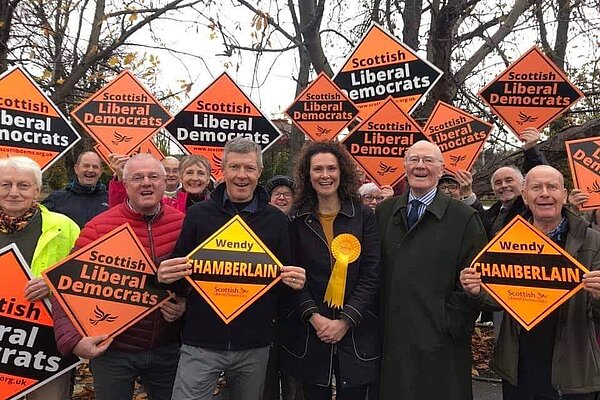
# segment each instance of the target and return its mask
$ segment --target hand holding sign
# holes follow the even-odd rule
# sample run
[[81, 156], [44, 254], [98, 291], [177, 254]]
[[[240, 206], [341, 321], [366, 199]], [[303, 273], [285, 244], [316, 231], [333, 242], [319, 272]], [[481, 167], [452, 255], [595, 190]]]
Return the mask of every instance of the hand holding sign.
[[107, 340], [108, 336], [107, 334], [102, 335], [89, 337], [82, 337], [82, 338], [73, 349], [73, 354], [86, 359], [91, 359], [101, 355], [106, 351], [112, 342], [112, 338]]
[[123, 177], [123, 169], [126, 163], [130, 157], [125, 155], [115, 153], [111, 153], [108, 157], [109, 163], [109, 167], [114, 171], [117, 176], [118, 180], [122, 181]]
[[572, 205], [578, 209], [580, 209], [581, 205], [589, 200], [589, 195], [585, 192], [582, 190], [577, 188], [572, 190], [568, 197], [568, 202]]
[[282, 266], [281, 278], [283, 283], [295, 290], [299, 290], [303, 288], [306, 281], [306, 276], [305, 269], [295, 266]]
[[520, 140], [524, 143], [522, 147], [524, 151], [534, 147], [540, 139], [540, 132], [536, 128], [530, 127], [523, 130], [519, 135]]
[[32, 302], [48, 297], [50, 293], [50, 289], [42, 278], [38, 277], [39, 278], [34, 278], [27, 282], [24, 292], [25, 299]]
[[468, 267], [463, 269], [460, 274], [460, 281], [464, 291], [468, 294], [472, 296], [479, 296], [481, 289], [481, 274], [477, 272], [475, 268]]
[[473, 180], [472, 175], [469, 171], [459, 169], [456, 171], [455, 176], [459, 184], [460, 188], [460, 194], [462, 198], [470, 197], [473, 193], [472, 188], [472, 184]]
[[584, 290], [588, 291], [592, 296], [596, 299], [600, 298], [600, 273], [599, 269], [594, 271], [590, 271], [583, 275], [583, 280], [582, 278], [583, 286]]
[[185, 257], [180, 257], [162, 261], [158, 269], [157, 276], [158, 282], [168, 284], [170, 284], [186, 276], [190, 276], [192, 272], [192, 265], [190, 261]]
[[173, 322], [180, 318], [184, 313], [186, 308], [187, 302], [186, 298], [173, 294], [173, 298], [166, 302], [162, 303], [160, 309], [164, 319], [168, 322]]

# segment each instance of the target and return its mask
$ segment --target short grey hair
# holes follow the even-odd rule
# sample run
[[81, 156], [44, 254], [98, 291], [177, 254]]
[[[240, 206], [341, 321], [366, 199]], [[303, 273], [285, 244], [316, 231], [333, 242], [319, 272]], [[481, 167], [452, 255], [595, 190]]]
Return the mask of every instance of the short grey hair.
[[161, 174], [166, 175], [165, 169], [162, 163], [150, 154], [146, 153], [139, 153], [132, 156], [126, 163], [123, 169], [123, 180], [129, 178], [131, 166], [131, 162], [135, 160], [142, 160], [140, 161], [148, 160], [152, 160], [156, 162]]
[[27, 157], [23, 156], [14, 156], [0, 159], [0, 170], [12, 168], [22, 173], [31, 173], [34, 177], [34, 182], [38, 189], [42, 189], [42, 174], [41, 169], [38, 163]]
[[359, 190], [359, 194], [362, 196], [371, 192], [376, 191], [381, 191], [379, 187], [374, 183], [373, 182], [369, 182], [360, 186]]
[[494, 178], [498, 170], [502, 168], [509, 168], [515, 171], [521, 183], [524, 183], [524, 177], [520, 169], [515, 165], [510, 164], [512, 165], [507, 165], [499, 168], [493, 173], [490, 179], [490, 183], [493, 188], [494, 180]]
[[237, 137], [230, 140], [225, 144], [224, 149], [223, 157], [221, 165], [221, 168], [223, 171], [227, 163], [227, 157], [230, 152], [241, 154], [247, 154], [252, 152], [256, 152], [257, 158], [258, 167], [261, 171], [263, 167], [262, 153], [261, 150], [261, 146], [253, 141], [244, 137]]

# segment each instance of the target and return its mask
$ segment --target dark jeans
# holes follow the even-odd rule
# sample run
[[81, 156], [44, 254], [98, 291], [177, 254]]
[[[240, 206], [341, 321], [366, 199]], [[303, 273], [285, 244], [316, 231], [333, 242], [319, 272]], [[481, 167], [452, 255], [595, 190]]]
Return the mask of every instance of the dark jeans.
[[170, 400], [176, 373], [179, 356], [179, 346], [176, 342], [154, 349], [134, 353], [109, 350], [100, 356], [89, 361], [94, 383], [95, 396], [97, 400], [132, 400], [135, 381], [139, 375], [150, 400]]
[[598, 393], [580, 394], [563, 394], [561, 398], [556, 390], [549, 385], [544, 386], [536, 385], [539, 387], [531, 387], [523, 385], [518, 386], [514, 386], [504, 380], [502, 383], [503, 391], [503, 400], [595, 400]]

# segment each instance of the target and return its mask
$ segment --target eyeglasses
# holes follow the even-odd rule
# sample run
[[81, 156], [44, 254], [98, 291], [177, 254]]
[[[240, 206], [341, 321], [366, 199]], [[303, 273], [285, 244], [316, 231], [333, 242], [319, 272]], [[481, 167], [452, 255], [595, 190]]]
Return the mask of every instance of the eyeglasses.
[[421, 157], [415, 156], [411, 156], [405, 159], [405, 164], [416, 165], [421, 161], [426, 165], [429, 166], [433, 165], [437, 162], [441, 162], [442, 161], [432, 156], [427, 156]]
[[163, 179], [166, 178], [164, 177], [166, 176], [155, 173], [151, 173], [146, 175], [142, 174], [135, 174], [128, 178], [128, 179], [131, 183], [138, 184], [142, 183], [146, 177], [152, 183], [157, 183]]
[[34, 186], [30, 183], [24, 182], [19, 182], [15, 184], [16, 183], [2, 182], [4, 183], [0, 183], [0, 192], [2, 192], [6, 193], [10, 192], [13, 186], [17, 186], [16, 187], [19, 192], [25, 192], [31, 189]]
[[458, 190], [459, 190], [459, 186], [456, 184], [440, 184], [438, 187], [439, 190], [443, 191], [447, 191], [454, 192]]
[[282, 197], [286, 199], [288, 199], [292, 197], [292, 193], [286, 192], [273, 192], [271, 195], [272, 198], [277, 198]]
[[173, 174], [177, 175], [179, 173], [179, 169], [177, 168], [165, 168], [165, 172], [168, 174]]
[[363, 195], [362, 194], [362, 199], [367, 202], [371, 202], [375, 199], [378, 203], [384, 200], [384, 197], [382, 196], [375, 196], [367, 194]]

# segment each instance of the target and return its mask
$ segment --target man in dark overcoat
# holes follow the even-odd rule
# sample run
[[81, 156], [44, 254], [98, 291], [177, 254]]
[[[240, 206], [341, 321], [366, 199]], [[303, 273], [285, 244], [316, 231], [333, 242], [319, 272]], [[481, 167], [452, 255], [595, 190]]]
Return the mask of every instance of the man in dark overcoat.
[[471, 371], [471, 335], [480, 305], [479, 300], [466, 295], [460, 286], [459, 277], [461, 269], [469, 266], [472, 260], [486, 242], [486, 235], [480, 218], [474, 209], [459, 201], [452, 199], [436, 188], [444, 168], [442, 156], [439, 148], [430, 142], [420, 141], [409, 148], [405, 155], [405, 167], [409, 190], [401, 196], [389, 199], [379, 205], [376, 212], [382, 239], [381, 286], [383, 353], [381, 377], [381, 399], [421, 400], [425, 399], [472, 400]]

